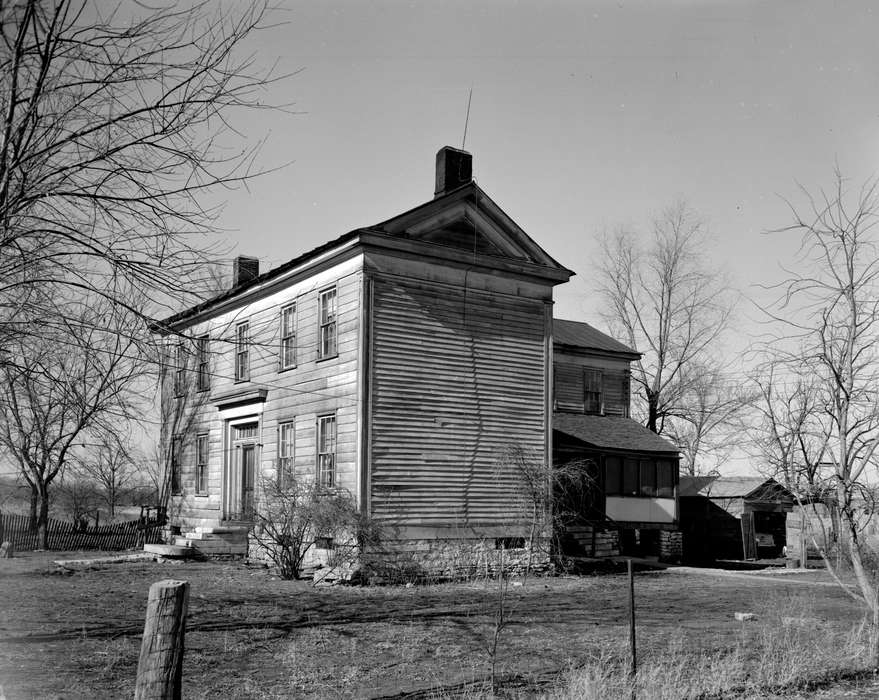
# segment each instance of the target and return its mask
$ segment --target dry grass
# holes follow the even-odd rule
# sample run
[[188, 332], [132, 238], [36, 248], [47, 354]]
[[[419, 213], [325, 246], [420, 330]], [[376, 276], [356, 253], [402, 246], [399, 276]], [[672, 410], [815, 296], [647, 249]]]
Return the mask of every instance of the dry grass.
[[630, 700], [635, 697], [657, 700], [683, 700], [689, 698], [762, 698], [773, 692], [809, 687], [868, 667], [866, 626], [861, 624], [842, 630], [817, 617], [814, 611], [814, 596], [781, 597], [772, 595], [755, 621], [741, 623], [741, 630], [735, 644], [727, 648], [696, 651], [688, 649], [682, 636], [672, 639], [665, 650], [648, 655], [641, 661], [635, 678], [630, 678], [628, 653], [626, 647], [607, 648], [587, 663], [566, 673], [544, 698], [579, 700]]

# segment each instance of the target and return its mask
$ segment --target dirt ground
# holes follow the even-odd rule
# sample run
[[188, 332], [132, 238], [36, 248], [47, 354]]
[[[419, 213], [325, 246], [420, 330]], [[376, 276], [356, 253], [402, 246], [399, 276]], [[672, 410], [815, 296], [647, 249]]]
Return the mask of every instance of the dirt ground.
[[[91, 570], [67, 572], [51, 563], [60, 554], [24, 553], [11, 560], [0, 560], [0, 681], [6, 698], [123, 698], [132, 696], [148, 589], [154, 581], [170, 578], [190, 581], [183, 696], [187, 698], [392, 697], [486, 678], [489, 665], [488, 647], [493, 631], [498, 598], [497, 582], [488, 581], [422, 586], [313, 588], [308, 582], [279, 581], [266, 570], [235, 563], [143, 562], [105, 565]], [[806, 609], [813, 619], [851, 627], [861, 614], [846, 595], [816, 573], [778, 575], [718, 573], [683, 569], [637, 574], [636, 589], [639, 654], [648, 656], [672, 644], [707, 651], [729, 647], [743, 628], [733, 615], [738, 611], [761, 613], [788, 605]], [[523, 678], [549, 678], [609, 648], [624, 648], [628, 625], [625, 576], [607, 574], [581, 577], [530, 578], [524, 586], [515, 581], [508, 591], [509, 624], [502, 632], [497, 658], [500, 673]]]

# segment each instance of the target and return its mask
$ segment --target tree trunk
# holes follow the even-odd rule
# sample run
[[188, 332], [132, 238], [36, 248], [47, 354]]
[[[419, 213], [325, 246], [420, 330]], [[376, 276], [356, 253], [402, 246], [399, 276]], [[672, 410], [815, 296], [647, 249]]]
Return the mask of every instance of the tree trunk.
[[40, 548], [44, 550], [48, 550], [48, 509], [49, 505], [48, 494], [43, 493], [41, 496], [39, 504], [39, 511], [37, 521], [37, 535]]
[[648, 411], [648, 415], [646, 427], [652, 432], [657, 433], [658, 413], [658, 404], [659, 396], [656, 392], [647, 391]]

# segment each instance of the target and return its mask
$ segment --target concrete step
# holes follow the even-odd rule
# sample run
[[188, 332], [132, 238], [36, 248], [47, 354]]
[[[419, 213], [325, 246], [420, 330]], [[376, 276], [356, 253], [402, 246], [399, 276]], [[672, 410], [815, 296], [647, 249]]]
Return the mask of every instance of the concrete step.
[[176, 544], [145, 544], [143, 548], [145, 552], [171, 558], [186, 558], [192, 556], [194, 552], [193, 548], [188, 546], [183, 546]]
[[193, 532], [206, 535], [210, 534], [233, 535], [238, 534], [246, 536], [250, 529], [250, 527], [242, 525], [229, 525], [225, 526], [199, 526], [195, 528]]

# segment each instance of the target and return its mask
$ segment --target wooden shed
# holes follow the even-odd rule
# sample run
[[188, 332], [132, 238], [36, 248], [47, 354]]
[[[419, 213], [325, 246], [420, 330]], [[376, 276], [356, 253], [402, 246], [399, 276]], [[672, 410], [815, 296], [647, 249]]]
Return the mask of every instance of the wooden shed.
[[794, 495], [774, 479], [761, 477], [703, 477], [681, 476], [679, 489], [680, 523], [683, 539], [683, 558], [690, 563], [721, 560], [748, 560], [782, 557], [786, 543], [786, 514], [792, 511], [795, 500]]

